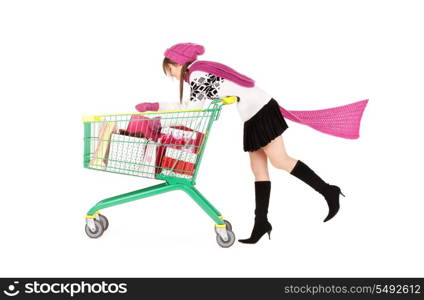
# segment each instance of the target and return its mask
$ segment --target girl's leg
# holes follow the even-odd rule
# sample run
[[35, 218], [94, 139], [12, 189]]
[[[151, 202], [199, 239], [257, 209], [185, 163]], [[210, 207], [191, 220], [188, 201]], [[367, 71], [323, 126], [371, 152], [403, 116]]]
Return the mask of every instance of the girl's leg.
[[283, 139], [282, 135], [273, 140], [267, 145], [262, 148], [265, 153], [270, 160], [271, 164], [275, 167], [286, 171], [291, 172], [296, 164], [298, 160], [289, 156], [287, 153]]
[[268, 220], [267, 216], [268, 210], [271, 187], [271, 183], [269, 179], [267, 156], [263, 150], [259, 149], [258, 151], [250, 152], [249, 153], [252, 171], [255, 177], [255, 202], [256, 206], [255, 211], [255, 223], [250, 238], [246, 239], [240, 239], [239, 241], [243, 243], [255, 243], [266, 233], [270, 234], [272, 227]]
[[265, 153], [262, 149], [259, 149], [259, 150], [251, 152], [247, 152], [249, 153], [250, 161], [251, 168], [255, 178], [255, 181], [269, 181], [268, 163], [268, 159], [266, 154]]
[[325, 222], [335, 216], [339, 209], [339, 195], [341, 192], [339, 187], [327, 183], [323, 180], [311, 169], [306, 164], [299, 160], [293, 158], [288, 155], [284, 145], [283, 137], [279, 136], [273, 140], [267, 145], [262, 148], [270, 160], [272, 165], [278, 169], [282, 169], [306, 183], [323, 196], [327, 202], [330, 211], [324, 221]]

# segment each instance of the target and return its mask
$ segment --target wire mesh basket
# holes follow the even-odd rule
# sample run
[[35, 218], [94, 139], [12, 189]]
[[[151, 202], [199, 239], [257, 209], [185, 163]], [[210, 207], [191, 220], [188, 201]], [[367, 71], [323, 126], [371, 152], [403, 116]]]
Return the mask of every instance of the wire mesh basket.
[[91, 169], [155, 179], [166, 180], [172, 180], [179, 179], [191, 182], [195, 180], [207, 140], [208, 135], [213, 123], [218, 118], [222, 105], [214, 102], [206, 109], [185, 110], [101, 115], [84, 118], [84, 167]]

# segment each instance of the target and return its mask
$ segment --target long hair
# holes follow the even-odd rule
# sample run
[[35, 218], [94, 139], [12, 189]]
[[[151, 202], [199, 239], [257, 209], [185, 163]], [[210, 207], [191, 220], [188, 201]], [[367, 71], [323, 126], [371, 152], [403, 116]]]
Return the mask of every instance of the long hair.
[[[191, 61], [184, 64], [181, 69], [180, 77], [179, 92], [180, 104], [182, 104], [183, 95], [184, 81], [184, 80], [186, 76], [188, 64], [189, 65], [194, 61]], [[179, 64], [173, 61], [166, 57], [165, 57], [163, 61], [163, 70], [165, 74], [169, 73], [170, 72], [170, 68], [169, 66], [170, 64], [175, 65], [179, 65]]]

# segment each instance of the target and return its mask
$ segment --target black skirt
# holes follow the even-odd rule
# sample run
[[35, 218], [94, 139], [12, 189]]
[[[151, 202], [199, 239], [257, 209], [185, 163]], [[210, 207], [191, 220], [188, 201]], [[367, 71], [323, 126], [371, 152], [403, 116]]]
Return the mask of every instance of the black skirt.
[[275, 99], [271, 98], [271, 100], [265, 105], [252, 117], [244, 123], [244, 129], [243, 146], [245, 152], [250, 152], [258, 150], [262, 147], [265, 146], [274, 139], [282, 134], [288, 127], [286, 122], [280, 111], [278, 102]]

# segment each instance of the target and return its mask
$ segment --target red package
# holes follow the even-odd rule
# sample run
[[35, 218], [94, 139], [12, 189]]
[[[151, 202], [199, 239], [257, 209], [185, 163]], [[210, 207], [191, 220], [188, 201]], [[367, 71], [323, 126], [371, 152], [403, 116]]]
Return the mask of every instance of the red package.
[[160, 133], [161, 127], [160, 117], [149, 118], [142, 115], [132, 115], [128, 124], [127, 131], [129, 135], [136, 136], [142, 136], [157, 142], [160, 137]]
[[[187, 151], [197, 154], [199, 151], [204, 138], [204, 134], [193, 130], [187, 127], [183, 126], [170, 126], [170, 128], [190, 132], [194, 132], [194, 134], [187, 134], [186, 137], [195, 137], [194, 139], [181, 137], [177, 138], [171, 134], [161, 132], [158, 141], [160, 145], [157, 147], [156, 164], [156, 173], [160, 173], [161, 167], [167, 168], [171, 168], [173, 165], [168, 166], [170, 161], [169, 158], [165, 157], [166, 150], [168, 147], [179, 150], [184, 149]], [[179, 167], [175, 169], [188, 170], [193, 170], [194, 166], [179, 163]]]
[[[186, 149], [189, 151], [197, 154], [204, 139], [204, 134], [200, 132], [195, 131], [187, 127], [183, 126], [172, 126], [168, 128], [170, 128], [187, 132], [193, 132], [189, 134], [187, 134], [184, 138], [183, 135], [179, 135], [178, 134], [176, 138], [173, 134], [165, 134], [161, 131], [160, 138], [160, 142], [166, 146], [169, 146], [176, 149]], [[193, 136], [194, 138], [190, 138]]]
[[[199, 151], [201, 146], [204, 139], [204, 134], [200, 132], [196, 131], [195, 132], [196, 139], [188, 142], [190, 143], [187, 144], [197, 146], [195, 147], [189, 147], [193, 149], [195, 150], [193, 152], [197, 154]], [[183, 126], [171, 126], [171, 128], [173, 128], [186, 131], [195, 131], [190, 128]]]
[[171, 169], [176, 173], [187, 175], [193, 175], [194, 169], [194, 164], [189, 162], [178, 160], [165, 156], [163, 158], [161, 166], [167, 169]]

